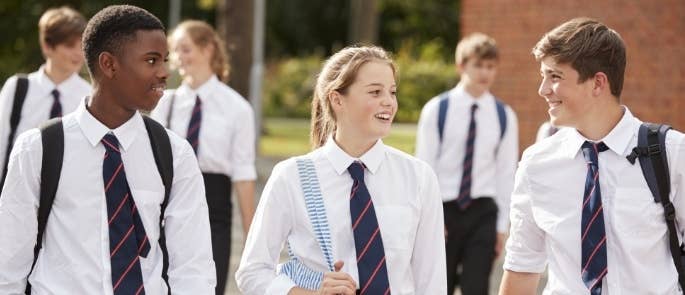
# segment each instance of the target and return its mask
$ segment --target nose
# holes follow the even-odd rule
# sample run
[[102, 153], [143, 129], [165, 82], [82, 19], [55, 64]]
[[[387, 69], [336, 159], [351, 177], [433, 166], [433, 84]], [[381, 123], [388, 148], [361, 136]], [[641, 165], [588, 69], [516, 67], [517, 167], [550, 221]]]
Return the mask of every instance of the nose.
[[544, 78], [543, 78], [541, 82], [538, 90], [538, 94], [542, 97], [544, 97], [550, 95], [552, 92], [548, 79]]

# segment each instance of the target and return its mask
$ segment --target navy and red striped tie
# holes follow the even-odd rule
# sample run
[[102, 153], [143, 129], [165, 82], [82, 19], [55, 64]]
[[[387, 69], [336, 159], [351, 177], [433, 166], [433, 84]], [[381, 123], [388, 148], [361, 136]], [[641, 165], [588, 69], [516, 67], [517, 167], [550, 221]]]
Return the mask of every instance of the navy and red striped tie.
[[476, 129], [475, 112], [479, 106], [474, 103], [471, 107], [471, 116], [467, 136], [466, 147], [462, 167], [462, 176], [460, 184], [459, 194], [456, 200], [457, 204], [462, 210], [468, 208], [472, 201], [471, 190], [474, 145], [476, 136]]
[[186, 138], [191, 145], [196, 155], [197, 155], [199, 146], [199, 136], [202, 118], [202, 103], [199, 97], [200, 96], [196, 96], [195, 104], [192, 112], [188, 127]]
[[390, 289], [383, 243], [373, 203], [364, 181], [364, 176], [365, 166], [360, 162], [354, 162], [348, 167], [348, 171], [353, 179], [353, 183], [350, 200], [350, 207], [351, 219], [357, 257], [357, 265], [359, 278], [360, 290], [359, 294], [390, 294]]
[[608, 271], [607, 264], [607, 257], [606, 236], [600, 187], [598, 164], [598, 154], [609, 149], [604, 143], [593, 143], [586, 141], [582, 146], [582, 152], [588, 166], [585, 187], [585, 191], [582, 206], [581, 231], [582, 255], [582, 267], [581, 271], [582, 279], [584, 283], [590, 291], [590, 295], [600, 295], [602, 292], [602, 280], [606, 275]]
[[57, 89], [53, 89], [51, 93], [53, 97], [53, 102], [50, 113], [50, 119], [58, 117], [62, 117], [62, 106], [60, 100], [60, 93]]
[[127, 182], [117, 138], [112, 134], [106, 134], [101, 141], [106, 149], [103, 166], [103, 173], [104, 187], [107, 203], [109, 230], [110, 251], [112, 286], [114, 295], [145, 294], [141, 267], [139, 257], [146, 257], [150, 250], [150, 244]]

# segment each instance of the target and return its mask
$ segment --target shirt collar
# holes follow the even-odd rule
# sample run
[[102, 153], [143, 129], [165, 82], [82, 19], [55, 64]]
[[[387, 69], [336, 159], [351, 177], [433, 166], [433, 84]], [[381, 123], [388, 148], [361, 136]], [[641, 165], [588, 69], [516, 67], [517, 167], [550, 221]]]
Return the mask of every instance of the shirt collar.
[[476, 104], [480, 108], [486, 103], [492, 103], [487, 101], [494, 99], [492, 95], [489, 91], [486, 91], [478, 97], [475, 97], [466, 91], [463, 84], [460, 83], [452, 89], [452, 96], [459, 97], [458, 102], [461, 102], [465, 104], [470, 105]]
[[68, 84], [75, 79], [78, 79], [78, 73], [74, 73], [61, 83], [57, 85], [49, 78], [45, 72], [45, 65], [42, 65], [37, 72], [37, 77], [38, 77], [37, 81], [43, 95], [50, 94], [54, 89], [58, 89], [58, 91], [63, 92], [67, 90], [63, 86]]
[[342, 175], [353, 162], [358, 160], [361, 161], [372, 174], [376, 173], [381, 165], [384, 158], [385, 158], [386, 148], [381, 139], [376, 142], [372, 148], [370, 149], [358, 159], [351, 156], [343, 150], [339, 146], [330, 135], [324, 146], [322, 147], [323, 153], [333, 166], [338, 175]]
[[117, 138], [124, 152], [129, 148], [134, 141], [137, 135], [140, 131], [145, 129], [141, 114], [137, 112], [126, 122], [117, 128], [112, 130], [98, 120], [87, 110], [86, 106], [87, 102], [90, 98], [86, 97], [74, 112], [75, 117], [77, 122], [90, 144], [94, 147], [98, 145], [103, 137], [108, 133], [112, 132]]
[[[624, 113], [621, 119], [614, 127], [601, 141], [605, 143], [610, 149], [619, 155], [627, 155], [630, 148], [629, 144], [635, 135], [641, 122], [641, 121], [634, 117], [627, 107], [623, 106]], [[576, 129], [568, 128], [570, 133], [568, 137], [565, 145], [567, 148], [567, 155], [571, 158], [575, 157], [579, 151], [583, 143], [590, 140], [581, 135]]]
[[209, 98], [213, 92], [214, 92], [212, 88], [215, 83], [221, 83], [216, 75], [212, 75], [210, 78], [197, 88], [195, 89], [190, 88], [188, 85], [184, 84], [179, 88], [179, 94], [191, 96], [195, 99], [195, 96], [199, 96], [201, 100], [205, 100]]

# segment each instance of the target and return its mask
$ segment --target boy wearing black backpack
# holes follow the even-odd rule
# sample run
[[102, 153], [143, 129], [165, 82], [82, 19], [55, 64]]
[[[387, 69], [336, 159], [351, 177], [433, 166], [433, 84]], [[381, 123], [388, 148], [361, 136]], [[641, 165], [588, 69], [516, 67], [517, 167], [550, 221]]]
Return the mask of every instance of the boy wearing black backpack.
[[168, 74], [165, 63], [168, 53], [164, 27], [157, 18], [145, 10], [132, 6], [123, 5], [107, 7], [92, 17], [85, 30], [83, 41], [88, 68], [95, 85], [92, 96], [81, 101], [76, 111], [41, 128], [30, 130], [20, 136], [11, 155], [8, 176], [0, 203], [0, 294], [22, 294], [29, 283], [30, 291], [39, 294], [208, 294], [214, 293], [215, 277], [212, 256], [208, 214], [202, 179], [192, 148], [185, 140], [173, 134], [139, 112], [151, 110], [162, 95]]
[[626, 63], [625, 45], [619, 34], [598, 21], [585, 18], [576, 18], [561, 25], [544, 35], [534, 48], [533, 53], [539, 62], [542, 79], [539, 92], [548, 105], [552, 125], [565, 127], [549, 138], [533, 145], [525, 151], [517, 172], [511, 207], [511, 235], [508, 241], [500, 294], [535, 294], [542, 271], [547, 267], [549, 274], [545, 294], [681, 294], [683, 281], [681, 253], [678, 238], [681, 232], [674, 224], [685, 224], [685, 134], [644, 124], [631, 113], [620, 101]]
[[416, 143], [416, 156], [429, 164], [437, 174], [442, 194], [445, 224], [448, 295], [453, 294], [457, 284], [464, 295], [488, 294], [489, 279], [494, 261], [502, 250], [508, 229], [508, 218], [509, 196], [512, 190], [515, 167], [518, 157], [518, 129], [516, 115], [512, 109], [489, 92], [495, 78], [499, 54], [494, 39], [478, 32], [461, 39], [456, 49], [456, 65], [461, 74], [460, 81], [456, 87], [432, 99], [424, 106], [419, 120]]
[[84, 97], [90, 94], [92, 89], [89, 83], [78, 75], [84, 63], [81, 38], [86, 25], [86, 20], [79, 12], [67, 7], [48, 9], [41, 17], [38, 24], [39, 34], [39, 41], [45, 62], [37, 71], [26, 75], [16, 75], [9, 78], [5, 83], [0, 92], [0, 193], [6, 176], [8, 160], [14, 140], [18, 134], [30, 129], [37, 127], [43, 122], [51, 118], [60, 117], [73, 111]]

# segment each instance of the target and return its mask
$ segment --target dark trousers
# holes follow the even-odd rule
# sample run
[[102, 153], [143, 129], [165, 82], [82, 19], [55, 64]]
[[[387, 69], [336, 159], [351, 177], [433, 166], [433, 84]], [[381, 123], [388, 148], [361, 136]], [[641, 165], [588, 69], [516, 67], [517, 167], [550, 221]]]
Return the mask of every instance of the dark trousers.
[[216, 287], [216, 295], [224, 295], [227, 280], [229, 264], [231, 244], [232, 207], [231, 198], [231, 191], [232, 185], [231, 180], [228, 176], [221, 174], [211, 174], [203, 173], [207, 202], [209, 210], [209, 214], [213, 255], [216, 271], [217, 284]]
[[478, 198], [473, 200], [468, 208], [461, 210], [455, 202], [449, 202], [443, 203], [445, 226], [447, 230], [446, 245], [448, 295], [452, 295], [457, 285], [461, 286], [462, 295], [489, 295], [489, 279], [495, 257], [497, 206], [492, 198]]

